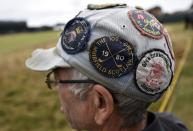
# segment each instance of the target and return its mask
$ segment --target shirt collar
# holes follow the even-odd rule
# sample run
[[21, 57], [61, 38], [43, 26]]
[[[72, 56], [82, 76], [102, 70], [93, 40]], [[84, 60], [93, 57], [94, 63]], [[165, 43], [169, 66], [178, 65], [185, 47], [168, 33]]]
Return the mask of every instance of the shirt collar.
[[154, 113], [148, 112], [148, 116], [147, 114], [148, 118], [148, 123], [147, 121], [148, 125], [147, 126], [143, 131], [164, 131], [164, 130], [160, 124], [158, 118]]

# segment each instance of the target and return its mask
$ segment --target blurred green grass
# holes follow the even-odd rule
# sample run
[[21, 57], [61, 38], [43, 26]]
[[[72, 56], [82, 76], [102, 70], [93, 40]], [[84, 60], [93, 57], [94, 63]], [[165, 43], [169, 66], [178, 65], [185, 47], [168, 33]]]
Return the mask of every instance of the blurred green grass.
[[59, 36], [58, 32], [48, 31], [50, 32], [41, 32], [25, 33], [20, 33], [8, 35], [4, 35], [0, 36], [0, 53], [11, 52], [16, 50], [19, 49], [21, 50], [22, 49], [28, 48], [30, 46], [39, 45], [43, 43], [51, 42], [55, 42], [57, 37], [58, 36]]
[[[190, 131], [193, 131], [193, 109], [192, 111], [193, 106], [192, 102], [193, 98], [193, 52], [193, 30], [183, 30], [183, 25], [181, 24], [175, 24], [170, 26], [171, 35], [175, 41], [175, 43], [179, 43], [179, 48], [186, 46], [187, 41], [190, 40], [191, 40], [191, 44], [192, 44], [190, 53], [189, 54], [185, 65], [183, 69], [180, 77], [177, 84], [177, 87], [174, 93], [175, 93], [174, 97], [173, 98], [173, 102], [171, 111], [184, 121], [188, 126]], [[179, 56], [182, 54], [177, 54], [175, 55]]]
[[[40, 32], [36, 33], [22, 33], [11, 35], [6, 35], [0, 36], [0, 71], [1, 69], [0, 78], [0, 131], [44, 131], [44, 130], [51, 131], [71, 130], [68, 126], [65, 120], [63, 114], [59, 110], [59, 103], [56, 92], [52, 91], [45, 88], [44, 79], [45, 73], [39, 73], [31, 71], [26, 68], [24, 64], [26, 58], [30, 56], [32, 51], [37, 48], [47, 48], [51, 47], [55, 45], [60, 34], [59, 32]], [[193, 130], [193, 112], [191, 109], [193, 105], [191, 101], [193, 92], [193, 88], [190, 87], [193, 85], [192, 76], [193, 78], [193, 62], [191, 62], [193, 55], [192, 52], [189, 57], [178, 84], [174, 95], [177, 101], [174, 104], [172, 112], [174, 113], [186, 123], [191, 130]], [[185, 31], [183, 28], [183, 23], [178, 23], [176, 24], [170, 24], [166, 25], [166, 29], [167, 28], [172, 38], [175, 53], [176, 57], [176, 62], [178, 63], [182, 57], [185, 45], [188, 39], [192, 39], [193, 33], [191, 30]], [[152, 110], [158, 110], [160, 102], [152, 106]]]
[[55, 45], [60, 34], [59, 32], [39, 32], [37, 33], [22, 33], [11, 35], [4, 35], [0, 36], [0, 71], [1, 69], [0, 78], [0, 131], [37, 131], [42, 131], [46, 130], [49, 131], [53, 131], [70, 130], [65, 120], [63, 114], [59, 110], [59, 102], [56, 93], [53, 91], [48, 90], [44, 84], [44, 79], [45, 73], [39, 73], [31, 71], [26, 68], [24, 64], [26, 58], [30, 56], [32, 51], [37, 48], [48, 48]]

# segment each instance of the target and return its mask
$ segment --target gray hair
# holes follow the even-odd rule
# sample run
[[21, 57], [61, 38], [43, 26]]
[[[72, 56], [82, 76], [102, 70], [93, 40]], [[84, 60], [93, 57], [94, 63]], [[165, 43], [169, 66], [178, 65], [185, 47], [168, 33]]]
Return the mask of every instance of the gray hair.
[[[107, 91], [108, 89], [110, 93], [111, 93], [115, 103], [115, 107], [121, 116], [124, 120], [123, 127], [130, 127], [134, 126], [140, 122], [144, 119], [144, 114], [146, 111], [148, 107], [151, 103], [150, 103], [143, 101], [131, 98], [132, 97], [127, 96], [114, 92], [113, 92], [106, 87]], [[93, 87], [92, 84], [87, 84], [83, 83], [85, 84], [79, 84], [77, 87], [76, 83], [72, 88], [69, 88], [71, 92], [75, 94], [75, 95], [79, 95], [82, 100], [86, 98], [87, 94], [92, 87]], [[74, 71], [73, 74], [73, 78], [78, 79], [88, 79], [87, 77], [80, 73], [76, 71]]]
[[131, 98], [132, 97], [121, 95], [123, 94], [113, 94], [112, 92], [113, 99], [114, 97], [116, 107], [121, 116], [124, 120], [124, 122], [122, 126], [125, 127], [131, 127], [136, 125], [144, 119], [145, 117], [144, 115], [147, 109], [151, 103], [150, 103], [143, 101]]
[[[86, 98], [87, 94], [92, 87], [93, 84], [80, 83], [78, 84], [72, 84], [74, 85], [70, 88], [69, 89], [73, 94], [78, 95], [79, 95], [80, 99], [83, 100]], [[72, 73], [72, 79], [76, 79], [83, 80], [88, 79], [88, 77], [79, 72], [75, 70], [73, 70]]]

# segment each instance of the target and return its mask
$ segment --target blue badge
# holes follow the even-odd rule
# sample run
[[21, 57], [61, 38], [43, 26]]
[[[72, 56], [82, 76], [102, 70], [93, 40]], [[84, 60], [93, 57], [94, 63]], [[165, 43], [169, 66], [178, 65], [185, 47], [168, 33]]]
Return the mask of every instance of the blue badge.
[[94, 41], [91, 46], [90, 49], [90, 55], [89, 53], [90, 60], [93, 65], [97, 70], [99, 72], [105, 76], [111, 78], [117, 78], [122, 76], [126, 74], [133, 69], [133, 68], [135, 61], [135, 56], [133, 46], [128, 42], [116, 36], [107, 37], [105, 36]]
[[143, 10], [132, 10], [134, 11], [129, 11], [129, 16], [132, 22], [136, 28], [140, 31], [142, 35], [145, 35], [152, 38], [157, 39], [161, 39], [163, 36], [163, 28], [161, 24], [155, 17], [148, 13]]
[[84, 50], [87, 46], [87, 42], [89, 41], [90, 33], [90, 25], [85, 19], [77, 17], [69, 21], [65, 27], [65, 28], [62, 34], [61, 43], [63, 50], [69, 54], [73, 54], [78, 53]]

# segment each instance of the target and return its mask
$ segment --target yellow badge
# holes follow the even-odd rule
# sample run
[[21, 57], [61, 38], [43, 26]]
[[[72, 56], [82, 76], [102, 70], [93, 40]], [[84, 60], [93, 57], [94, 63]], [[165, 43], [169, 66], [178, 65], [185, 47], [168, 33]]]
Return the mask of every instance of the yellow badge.
[[117, 3], [119, 4], [88, 4], [87, 9], [92, 10], [97, 10], [110, 8], [117, 7], [126, 7], [127, 5], [128, 4], [123, 4]]

